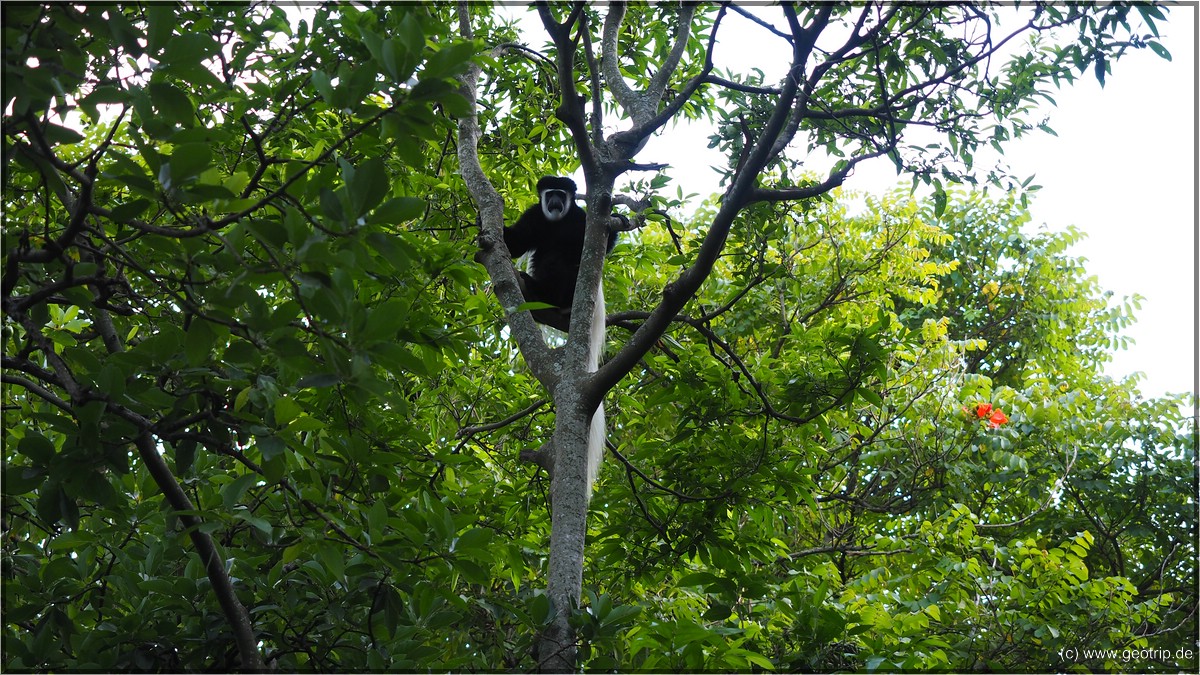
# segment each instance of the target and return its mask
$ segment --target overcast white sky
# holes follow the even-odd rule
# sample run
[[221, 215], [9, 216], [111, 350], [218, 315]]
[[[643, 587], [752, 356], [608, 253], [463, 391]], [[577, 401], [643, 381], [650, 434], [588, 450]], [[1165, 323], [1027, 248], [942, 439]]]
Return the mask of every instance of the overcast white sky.
[[1145, 49], [1116, 62], [1103, 90], [1093, 78], [1086, 78], [1057, 98], [1060, 106], [1049, 113], [1059, 137], [1039, 136], [1011, 146], [1007, 154], [1017, 174], [1037, 173], [1037, 183], [1044, 186], [1031, 207], [1035, 220], [1056, 228], [1073, 224], [1090, 235], [1073, 250], [1088, 260], [1086, 268], [1119, 297], [1136, 293], [1146, 297], [1136, 323], [1126, 331], [1137, 343], [1128, 350], [1116, 352], [1108, 374], [1119, 377], [1136, 371], [1146, 373], [1140, 388], [1148, 396], [1196, 390], [1197, 151], [1196, 4], [1171, 8], [1162, 43], [1174, 57], [1169, 64]]
[[[1145, 373], [1139, 387], [1146, 396], [1196, 391], [1196, 283], [1197, 163], [1196, 5], [1172, 7], [1160, 41], [1174, 56], [1168, 63], [1147, 49], [1134, 51], [1115, 63], [1103, 89], [1090, 72], [1055, 95], [1059, 106], [1045, 110], [1058, 137], [1038, 132], [1007, 145], [1004, 158], [1016, 177], [1036, 175], [1035, 183], [1044, 186], [1031, 200], [1032, 228], [1044, 223], [1053, 230], [1075, 225], [1089, 236], [1069, 252], [1087, 259], [1086, 267], [1117, 299], [1136, 293], [1145, 298], [1136, 324], [1125, 332], [1136, 341], [1129, 350], [1116, 352], [1107, 374], [1120, 378], [1135, 372]], [[717, 177], [708, 167], [717, 161], [704, 150], [708, 131], [675, 128], [651, 140], [638, 160], [667, 162], [683, 191], [706, 195], [717, 190]], [[728, 20], [729, 33], [717, 53], [717, 63], [732, 58], [763, 69], [772, 82], [770, 63], [786, 62], [786, 54], [775, 56], [770, 42], [737, 43], [734, 20]], [[879, 194], [899, 185], [911, 186], [911, 178], [897, 177], [889, 161], [877, 160], [859, 165], [844, 187]], [[991, 166], [981, 152], [976, 167]], [[538, 36], [530, 46], [540, 47]]]

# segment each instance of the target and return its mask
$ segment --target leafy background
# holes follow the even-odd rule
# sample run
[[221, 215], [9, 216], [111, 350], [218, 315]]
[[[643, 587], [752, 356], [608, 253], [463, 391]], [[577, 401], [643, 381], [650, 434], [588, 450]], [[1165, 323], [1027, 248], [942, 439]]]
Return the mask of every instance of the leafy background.
[[[550, 527], [546, 474], [517, 457], [549, 436], [554, 413], [509, 339], [476, 250], [473, 208], [456, 173], [454, 118], [467, 112], [456, 79], [478, 48], [455, 37], [447, 7], [321, 8], [294, 26], [277, 7], [5, 6], [5, 94], [3, 598], [5, 670], [231, 670], [244, 664], [218, 581], [224, 577], [245, 609], [266, 664], [282, 670], [531, 670], [534, 637], [553, 612], [542, 589]], [[583, 605], [573, 613], [583, 668], [629, 670], [1196, 669], [1195, 431], [1191, 396], [1148, 397], [1102, 371], [1134, 313], [1133, 300], [1109, 298], [1069, 249], [1079, 233], [1030, 228], [1026, 194], [947, 188], [938, 200], [840, 191], [798, 204], [759, 204], [744, 213], [689, 322], [680, 320], [608, 398], [612, 449], [591, 505]], [[481, 90], [484, 163], [513, 217], [530, 198], [529, 172], [565, 173], [573, 161], [536, 60], [503, 60]], [[611, 341], [618, 344], [697, 246], [715, 200], [686, 215], [658, 221], [623, 240], [605, 266]], [[654, 206], [676, 214], [685, 194], [647, 180]], [[492, 43], [514, 38], [514, 30], [483, 14], [479, 27]], [[982, 402], [1006, 411], [1008, 422], [992, 429], [972, 412]], [[698, 104], [688, 115], [721, 114]]]

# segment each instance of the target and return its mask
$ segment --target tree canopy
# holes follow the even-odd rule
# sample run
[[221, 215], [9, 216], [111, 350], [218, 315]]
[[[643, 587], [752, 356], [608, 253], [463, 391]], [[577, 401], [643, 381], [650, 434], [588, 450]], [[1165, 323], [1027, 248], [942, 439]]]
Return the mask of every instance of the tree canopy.
[[[1194, 397], [1148, 398], [1102, 371], [1137, 303], [1109, 297], [1068, 248], [1080, 234], [1031, 226], [1027, 192], [1000, 175], [976, 176], [974, 153], [1038, 129], [1032, 106], [1081, 75], [1101, 78], [1128, 48], [1166, 53], [1156, 41], [1164, 10], [1148, 5], [996, 7], [822, 4], [751, 10], [732, 5], [537, 5], [544, 45], [487, 6], [323, 4], [295, 18], [274, 5], [5, 5], [4, 9], [3, 362], [3, 668], [8, 671], [435, 670], [1195, 670], [1197, 606]], [[581, 172], [590, 230], [579, 287], [604, 279], [609, 359], [595, 374], [582, 369], [582, 341], [594, 296], [578, 293], [569, 335], [538, 328], [526, 310], [498, 232], [531, 202], [537, 175]], [[724, 191], [685, 211], [667, 159], [638, 156], [646, 138], [685, 118], [713, 124], [712, 146], [726, 155]], [[788, 76], [776, 83], [714, 63], [714, 45], [735, 16], [792, 52]], [[588, 417], [602, 398], [609, 412], [608, 456], [591, 502], [575, 472]], [[932, 192], [863, 196], [850, 191], [855, 165], [888, 161]], [[605, 261], [601, 224], [615, 206], [634, 223]]]

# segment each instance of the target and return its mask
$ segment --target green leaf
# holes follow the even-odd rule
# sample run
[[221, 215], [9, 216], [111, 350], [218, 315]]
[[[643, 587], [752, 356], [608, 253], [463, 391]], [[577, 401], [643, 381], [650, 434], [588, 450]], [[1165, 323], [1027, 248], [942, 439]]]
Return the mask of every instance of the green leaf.
[[59, 482], [49, 482], [40, 489], [36, 506], [38, 517], [47, 522], [54, 523], [62, 518], [64, 502], [67, 500]]
[[389, 188], [388, 172], [382, 159], [376, 157], [368, 160], [358, 167], [349, 186], [352, 217], [357, 218], [362, 216], [381, 202], [388, 192]]
[[334, 386], [341, 382], [341, 378], [337, 374], [329, 373], [319, 373], [305, 376], [300, 378], [296, 383], [296, 387], [300, 389], [309, 388], [321, 388]]
[[261, 478], [256, 474], [251, 473], [240, 476], [224, 486], [221, 490], [222, 502], [226, 511], [233, 511], [240, 501], [248, 488], [258, 482]]
[[444, 47], [433, 54], [426, 62], [425, 66], [420, 75], [422, 81], [456, 75], [464, 70], [476, 51], [475, 44], [468, 42], [459, 42]]
[[426, 41], [421, 25], [413, 13], [409, 13], [403, 17], [395, 33], [394, 38], [408, 53], [419, 56], [424, 49]]
[[705, 611], [702, 617], [705, 621], [723, 621], [732, 615], [732, 609], [728, 604], [718, 603], [714, 603]]
[[96, 383], [97, 387], [111, 398], [117, 399], [124, 395], [126, 388], [127, 372], [110, 358], [102, 367], [96, 379]]
[[99, 104], [122, 104], [130, 102], [132, 96], [128, 90], [109, 85], [96, 86], [90, 93], [78, 100], [79, 106], [95, 121], [100, 119]]
[[393, 38], [385, 41], [382, 45], [382, 62], [384, 72], [389, 76], [393, 83], [398, 84], [406, 83], [419, 61], [419, 50], [416, 54], [404, 46], [399, 40]]
[[74, 495], [85, 500], [107, 507], [114, 507], [118, 502], [118, 496], [112, 485], [104, 475], [94, 472], [80, 480], [71, 481], [70, 486]]
[[254, 527], [265, 535], [271, 535], [273, 529], [270, 523], [264, 519], [253, 515], [245, 509], [240, 508], [233, 511], [232, 516], [247, 523]]
[[25, 436], [18, 442], [17, 447], [18, 452], [32, 460], [36, 464], [48, 464], [53, 458], [56, 452], [54, 444], [44, 436], [36, 432], [27, 432]]
[[1147, 44], [1155, 54], [1169, 62], [1172, 61], [1172, 57], [1169, 51], [1159, 43], [1154, 41], [1148, 41]]
[[310, 80], [317, 92], [328, 104], [333, 105], [335, 96], [333, 88], [331, 84], [331, 79], [329, 75], [323, 71], [319, 70], [314, 70], [310, 75]]
[[409, 372], [417, 375], [426, 376], [434, 372], [423, 359], [413, 354], [409, 347], [393, 342], [381, 342], [371, 347], [371, 352], [380, 358], [383, 365], [387, 366], [394, 372]]
[[44, 469], [13, 464], [6, 464], [3, 470], [2, 486], [4, 495], [12, 497], [28, 494], [40, 487], [47, 477], [47, 473]]
[[146, 6], [146, 14], [148, 26], [147, 37], [147, 47], [152, 52], [157, 52], [165, 47], [169, 43], [178, 20], [176, 12], [176, 7], [169, 3], [155, 3]]
[[533, 621], [535, 625], [548, 625], [553, 616], [553, 606], [548, 596], [544, 594], [538, 594], [533, 596], [530, 602], [530, 617]]
[[139, 40], [143, 35], [134, 26], [124, 14], [120, 8], [107, 12], [107, 22], [110, 33], [124, 49], [134, 56], [141, 56], [142, 52]]
[[255, 438], [255, 443], [264, 461], [268, 462], [283, 455], [287, 447], [284, 441], [276, 435], [266, 435]]
[[198, 176], [209, 167], [212, 161], [212, 154], [211, 145], [195, 143], [176, 146], [168, 160], [169, 168], [172, 184], [177, 185]]
[[84, 136], [74, 129], [47, 122], [42, 125], [41, 130], [46, 139], [56, 145], [68, 145], [78, 143], [84, 140]]
[[370, 310], [367, 318], [366, 325], [361, 336], [361, 340], [368, 343], [382, 340], [395, 341], [401, 328], [409, 322], [408, 311], [410, 304], [407, 300], [394, 299], [385, 302]]
[[414, 262], [420, 261], [422, 257], [420, 252], [406, 238], [404, 232], [386, 233], [373, 232], [367, 236], [368, 243], [376, 250], [398, 271], [408, 268]]
[[878, 408], [883, 408], [885, 403], [879, 394], [872, 390], [864, 387], [861, 387], [856, 390], [856, 394], [860, 396], [870, 404]]
[[342, 202], [337, 193], [332, 188], [326, 187], [322, 187], [320, 191], [320, 206], [323, 215], [330, 220], [336, 222], [344, 221], [345, 213]]
[[207, 363], [213, 356], [213, 352], [217, 337], [216, 332], [208, 321], [198, 318], [193, 320], [187, 331], [184, 347], [187, 360], [190, 365], [197, 366]]
[[195, 108], [187, 94], [172, 84], [159, 82], [151, 82], [148, 87], [151, 100], [161, 117], [168, 122], [173, 122], [183, 126], [191, 126], [195, 121]]
[[374, 90], [378, 73], [373, 60], [358, 64], [351, 72], [348, 79], [343, 78], [344, 87], [339, 87], [342, 91], [343, 100], [347, 106], [357, 107], [363, 103], [369, 93]]
[[935, 217], [940, 218], [944, 215], [947, 205], [947, 196], [944, 190], [941, 190], [939, 185], [939, 189], [936, 190], [933, 196], [934, 200], [934, 213]]
[[467, 98], [456, 92], [448, 92], [441, 98], [440, 102], [445, 112], [454, 117], [462, 118], [471, 115], [473, 111], [470, 103]]
[[302, 409], [296, 402], [289, 398], [281, 397], [275, 400], [274, 408], [275, 424], [279, 426], [284, 426], [296, 418], [302, 413]]
[[169, 67], [182, 72], [191, 72], [204, 67], [202, 62], [210, 55], [217, 52], [219, 46], [208, 33], [198, 31], [185, 33], [170, 38], [164, 47], [161, 57], [161, 62], [164, 67]]
[[342, 580], [345, 576], [345, 562], [341, 547], [328, 541], [321, 544], [318, 550], [318, 558], [324, 570], [330, 574], [336, 580]]
[[459, 536], [455, 543], [455, 549], [459, 551], [474, 549], [484, 549], [489, 546], [493, 538], [494, 534], [492, 530], [485, 528], [472, 528]]
[[426, 206], [425, 200], [414, 197], [398, 197], [386, 201], [373, 211], [368, 220], [370, 224], [399, 225], [419, 217], [424, 213]]
[[177, 476], [187, 476], [195, 462], [198, 446], [196, 441], [184, 439], [179, 441], [174, 444], [175, 452], [175, 472]]
[[150, 208], [154, 204], [150, 200], [142, 198], [121, 204], [113, 208], [111, 214], [112, 220], [116, 222], [127, 222], [130, 220], [138, 218]]

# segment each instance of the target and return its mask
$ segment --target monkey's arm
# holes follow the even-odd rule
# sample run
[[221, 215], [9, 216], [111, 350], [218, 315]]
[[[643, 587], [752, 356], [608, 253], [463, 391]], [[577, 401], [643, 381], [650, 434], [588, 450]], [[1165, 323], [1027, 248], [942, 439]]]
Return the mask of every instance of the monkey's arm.
[[505, 244], [513, 258], [519, 257], [536, 246], [541, 225], [542, 215], [539, 205], [528, 209], [522, 214], [515, 224], [504, 229], [504, 238]]

